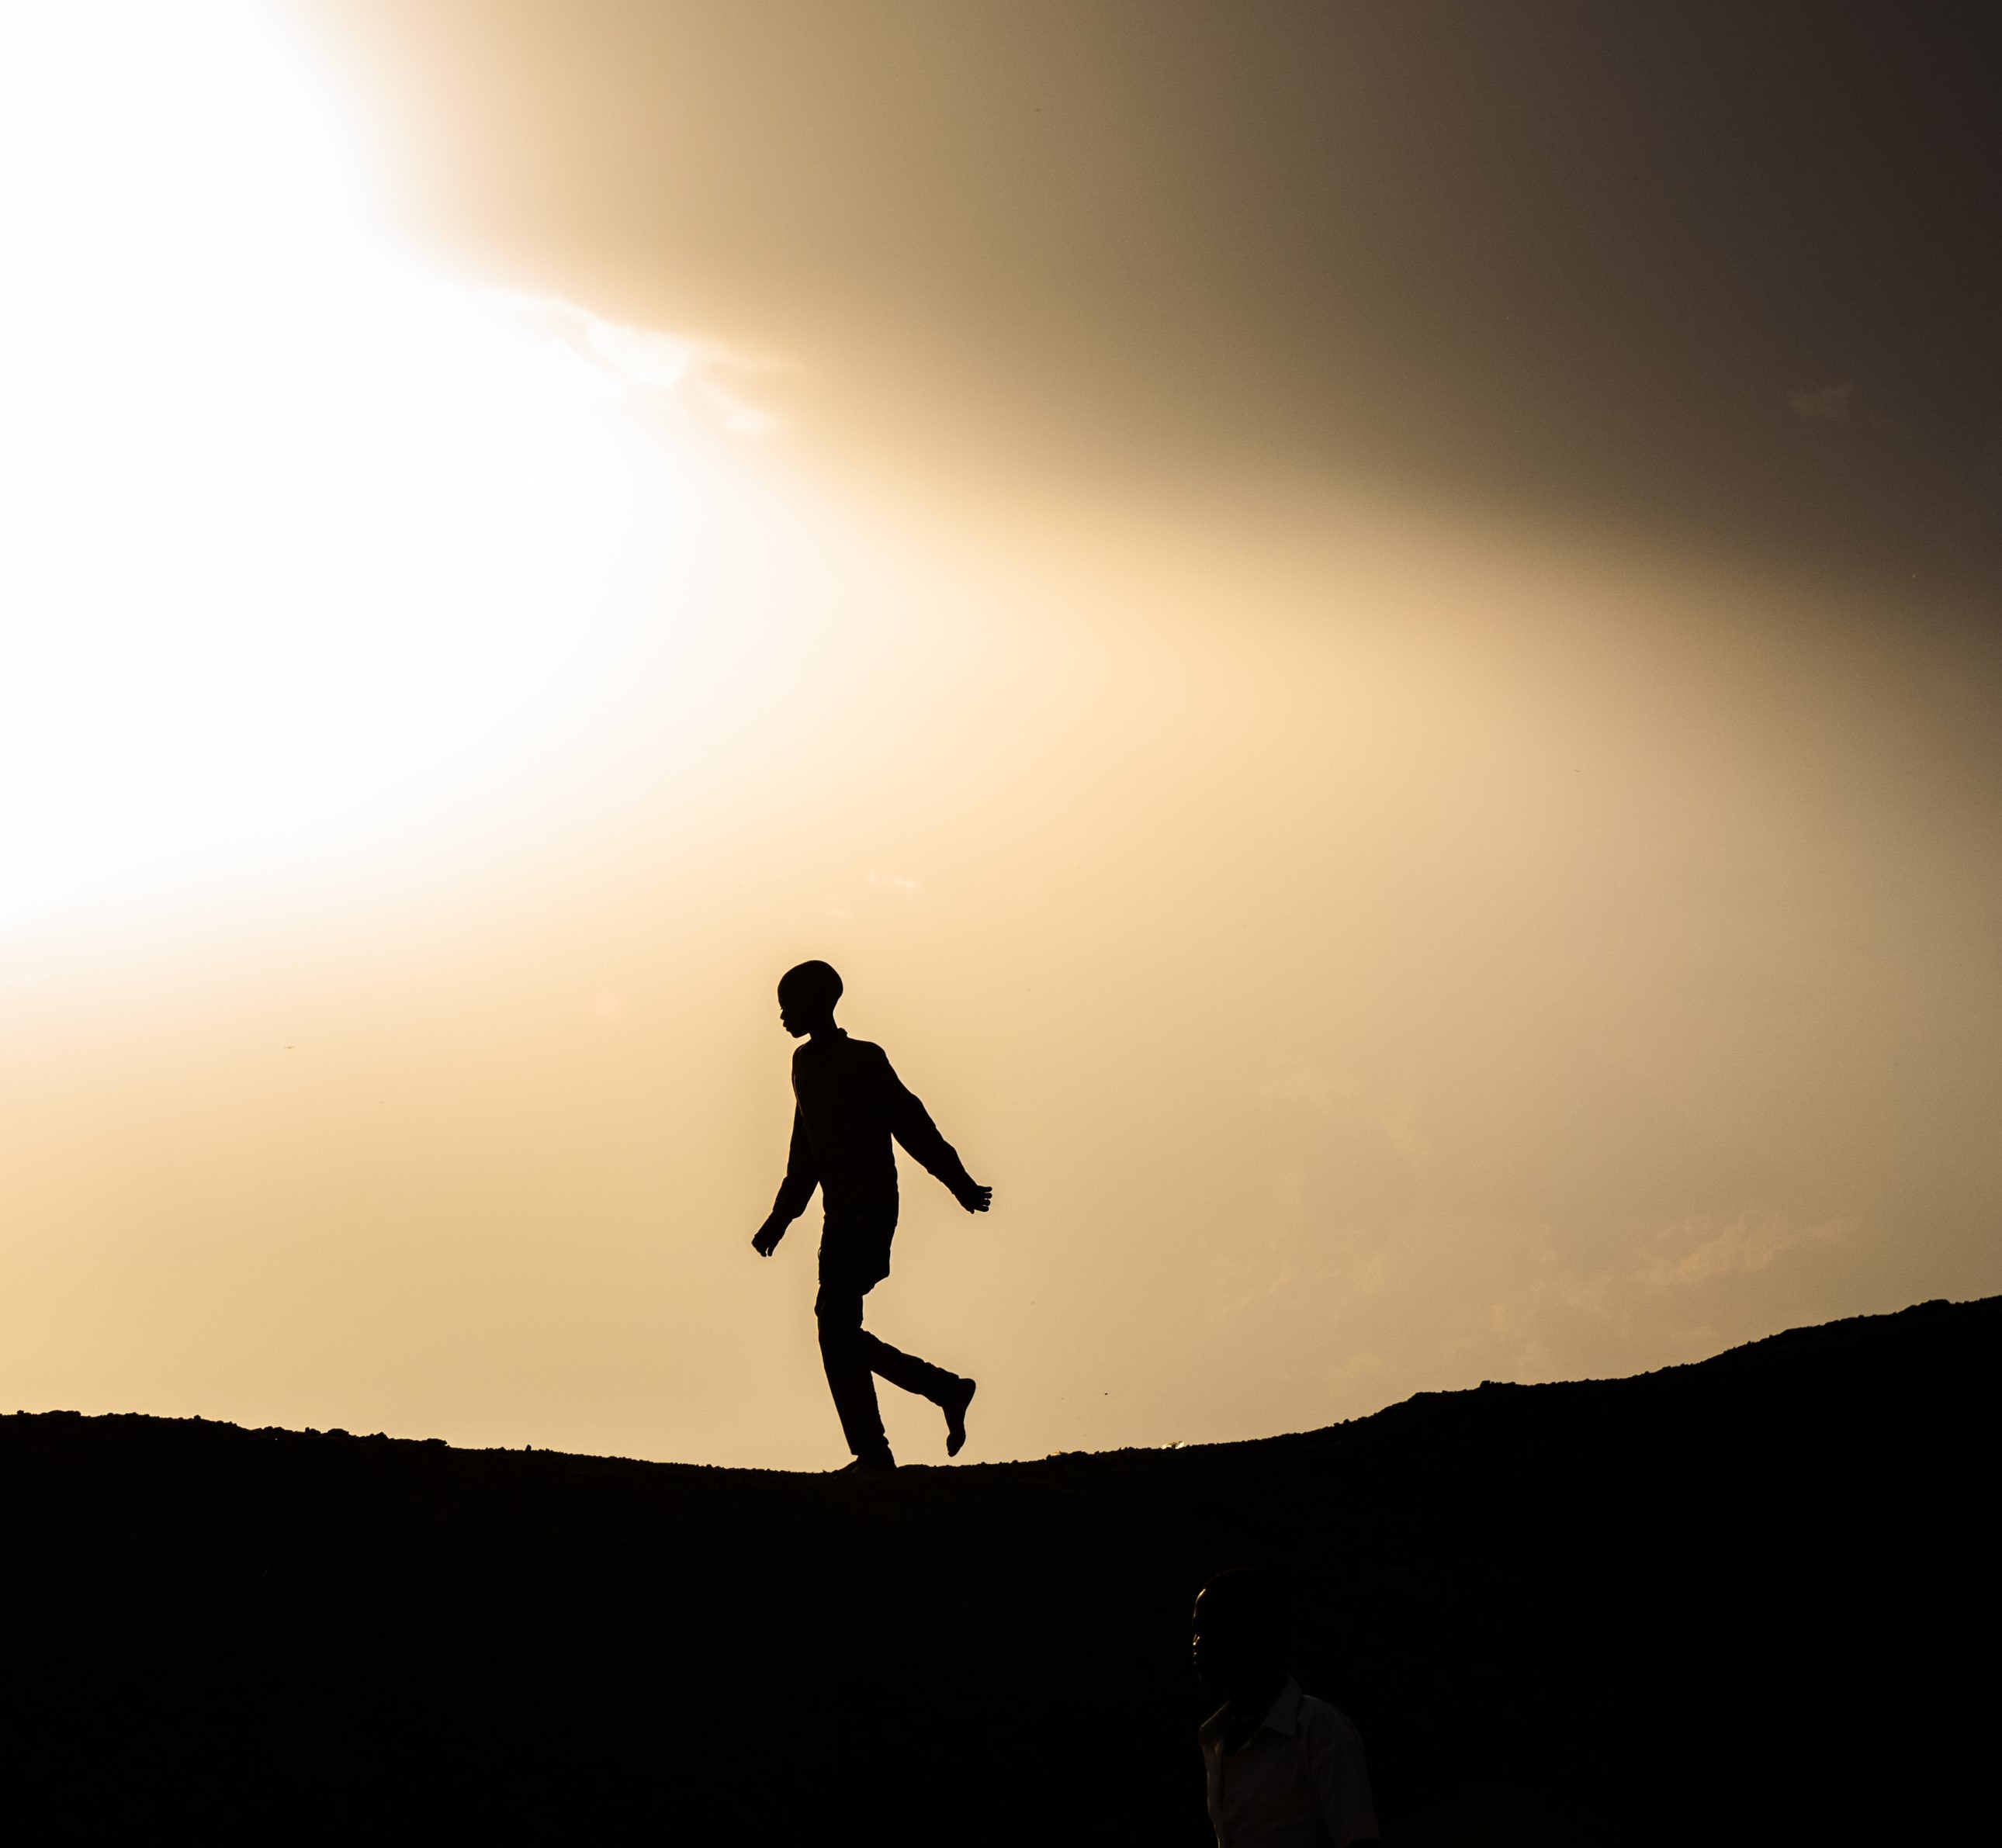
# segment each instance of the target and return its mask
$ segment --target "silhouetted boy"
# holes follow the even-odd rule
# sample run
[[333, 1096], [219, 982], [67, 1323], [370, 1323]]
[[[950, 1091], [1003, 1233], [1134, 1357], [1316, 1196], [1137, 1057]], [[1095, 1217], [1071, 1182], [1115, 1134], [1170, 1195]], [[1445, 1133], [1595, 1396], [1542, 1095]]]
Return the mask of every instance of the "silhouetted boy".
[[1205, 1767], [1209, 1811], [1220, 1848], [1345, 1848], [1377, 1840], [1377, 1829], [1362, 1744], [1351, 1722], [1331, 1704], [1306, 1695], [1288, 1671], [1286, 1635], [1278, 1602], [1264, 1574], [1242, 1568], [1219, 1574], [1199, 1593], [1194, 1611], [1194, 1656], [1198, 1674], [1225, 1702], [1198, 1731]]
[[863, 1329], [863, 1295], [888, 1274], [899, 1202], [892, 1138], [944, 1184], [970, 1213], [989, 1210], [992, 1190], [974, 1182], [917, 1097], [901, 1083], [880, 1046], [850, 1038], [833, 1020], [843, 984], [830, 964], [810, 961], [787, 971], [777, 988], [783, 1026], [793, 1037], [807, 1038], [792, 1060], [796, 1108], [787, 1171], [770, 1214], [752, 1242], [760, 1256], [769, 1257], [820, 1186], [825, 1209], [816, 1313], [825, 1373], [857, 1470], [893, 1470], [895, 1464], [881, 1421], [873, 1375], [930, 1400], [946, 1414], [947, 1456], [957, 1455], [965, 1441], [964, 1417], [976, 1384], [891, 1347]]

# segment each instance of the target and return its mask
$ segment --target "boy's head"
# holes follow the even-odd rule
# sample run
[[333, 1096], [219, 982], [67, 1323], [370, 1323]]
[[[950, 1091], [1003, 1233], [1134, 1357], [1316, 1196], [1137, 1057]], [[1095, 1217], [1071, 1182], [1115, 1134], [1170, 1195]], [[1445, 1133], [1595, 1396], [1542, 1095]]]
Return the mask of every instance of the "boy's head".
[[1255, 1568], [1236, 1568], [1213, 1576], [1198, 1595], [1193, 1616], [1194, 1666], [1203, 1680], [1228, 1693], [1263, 1686], [1288, 1672], [1288, 1637], [1280, 1599], [1268, 1574]]
[[787, 971], [779, 982], [777, 992], [782, 1022], [786, 1033], [795, 1037], [803, 1037], [832, 1022], [834, 1009], [844, 991], [839, 975], [826, 961], [807, 961]]

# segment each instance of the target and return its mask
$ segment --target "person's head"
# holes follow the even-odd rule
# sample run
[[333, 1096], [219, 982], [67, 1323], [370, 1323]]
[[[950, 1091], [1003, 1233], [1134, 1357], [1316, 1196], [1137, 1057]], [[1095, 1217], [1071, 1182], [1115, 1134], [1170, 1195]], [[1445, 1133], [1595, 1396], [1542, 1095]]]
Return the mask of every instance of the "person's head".
[[834, 1009], [842, 993], [842, 982], [838, 973], [826, 961], [808, 961], [789, 969], [779, 982], [777, 993], [784, 1030], [794, 1037], [801, 1037], [832, 1023]]
[[1266, 1573], [1254, 1568], [1235, 1568], [1216, 1574], [1198, 1595], [1193, 1616], [1193, 1651], [1195, 1669], [1202, 1679], [1226, 1694], [1259, 1690], [1282, 1679], [1288, 1671], [1288, 1638], [1282, 1608], [1275, 1588]]

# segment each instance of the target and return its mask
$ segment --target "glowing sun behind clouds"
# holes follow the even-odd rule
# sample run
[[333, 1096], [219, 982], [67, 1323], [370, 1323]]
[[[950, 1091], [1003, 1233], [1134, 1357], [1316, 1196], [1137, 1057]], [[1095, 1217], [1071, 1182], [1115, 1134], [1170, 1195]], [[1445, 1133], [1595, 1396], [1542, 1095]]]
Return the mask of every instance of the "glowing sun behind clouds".
[[611, 616], [641, 511], [654, 539], [706, 492], [702, 451], [757, 421], [716, 385], [710, 356], [685, 343], [607, 324], [567, 305], [483, 291], [423, 268], [375, 220], [365, 137], [274, 10], [201, 0], [172, 7], [68, 4], [9, 8], [0, 28], [0, 207], [11, 229], [0, 319], [0, 491], [9, 537], [0, 557], [0, 914], [253, 827], [326, 814], [449, 760], [553, 687]]

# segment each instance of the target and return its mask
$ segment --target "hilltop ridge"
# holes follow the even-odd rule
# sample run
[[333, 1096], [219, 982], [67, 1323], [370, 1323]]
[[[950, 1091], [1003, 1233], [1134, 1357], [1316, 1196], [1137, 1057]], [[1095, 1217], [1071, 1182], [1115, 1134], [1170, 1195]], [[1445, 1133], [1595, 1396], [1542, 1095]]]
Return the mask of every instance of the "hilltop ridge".
[[1222, 1565], [1257, 1560], [1284, 1574], [1299, 1606], [1301, 1679], [1349, 1711], [1368, 1743], [1387, 1839], [1398, 1843], [1861, 1840], [1928, 1832], [1966, 1797], [1987, 1716], [1955, 1707], [1953, 1690], [1997, 1641], [1991, 1552], [2002, 1373], [2002, 1298], [1796, 1329], [1700, 1362], [1621, 1379], [1432, 1393], [1327, 1429], [1244, 1442], [905, 1471], [883, 1482], [238, 1428], [209, 1421], [54, 1413], [0, 1417], [1, 1559], [17, 1596], [0, 1650], [0, 1693], [16, 1813], [48, 1801], [82, 1833], [183, 1817], [289, 1835], [419, 1824], [770, 1842], [830, 1832], [881, 1841], [1207, 1841], [1191, 1733], [1205, 1705], [1187, 1668], [1186, 1613], [1195, 1586]]

